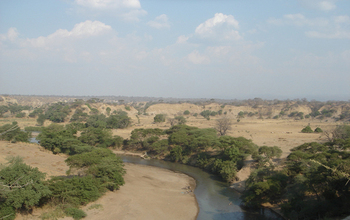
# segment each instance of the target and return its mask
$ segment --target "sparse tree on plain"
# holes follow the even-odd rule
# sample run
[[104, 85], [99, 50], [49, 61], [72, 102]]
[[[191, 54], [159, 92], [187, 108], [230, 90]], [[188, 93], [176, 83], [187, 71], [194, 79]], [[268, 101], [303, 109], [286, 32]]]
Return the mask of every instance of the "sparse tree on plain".
[[216, 120], [215, 127], [215, 128], [219, 133], [220, 136], [222, 136], [226, 135], [227, 131], [228, 131], [232, 129], [232, 121], [226, 116], [225, 116], [221, 118]]

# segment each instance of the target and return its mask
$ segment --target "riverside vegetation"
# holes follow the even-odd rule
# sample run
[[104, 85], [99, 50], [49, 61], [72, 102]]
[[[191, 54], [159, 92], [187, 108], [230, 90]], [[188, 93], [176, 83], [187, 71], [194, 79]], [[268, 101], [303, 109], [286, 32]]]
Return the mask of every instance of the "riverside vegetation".
[[[237, 172], [242, 168], [247, 157], [251, 156], [255, 163], [255, 170], [246, 181], [246, 189], [242, 195], [242, 200], [245, 206], [258, 207], [268, 202], [280, 206], [285, 217], [292, 219], [318, 219], [349, 214], [350, 198], [349, 178], [350, 156], [350, 127], [346, 125], [339, 126], [331, 132], [325, 134], [328, 138], [327, 143], [306, 143], [294, 148], [286, 160], [277, 166], [275, 162], [282, 152], [277, 146], [258, 146], [247, 138], [228, 136], [214, 128], [200, 128], [186, 125], [186, 120], [181, 114], [168, 121], [172, 124], [169, 129], [149, 128], [137, 128], [132, 131], [129, 139], [125, 139], [112, 133], [111, 129], [122, 129], [131, 125], [132, 121], [127, 112], [119, 110], [114, 112], [108, 107], [104, 115], [91, 104], [97, 100], [84, 103], [81, 99], [70, 103], [55, 103], [42, 108], [36, 108], [27, 116], [37, 118], [37, 124], [43, 125], [46, 119], [57, 123], [66, 122], [69, 114], [71, 116], [67, 125], [52, 124], [46, 127], [39, 127], [41, 132], [37, 138], [41, 146], [56, 154], [61, 153], [69, 155], [66, 162], [70, 168], [67, 174], [71, 178], [55, 177], [45, 181], [45, 174], [24, 164], [19, 158], [12, 158], [7, 166], [2, 168], [0, 172], [1, 183], [0, 196], [0, 218], [13, 219], [16, 211], [25, 210], [48, 203], [56, 204], [63, 214], [79, 219], [86, 215], [78, 207], [95, 200], [108, 190], [114, 190], [124, 183], [123, 177], [124, 171], [122, 162], [108, 148], [121, 148], [133, 151], [146, 151], [148, 156], [199, 167], [220, 176], [225, 181], [234, 181]], [[29, 127], [22, 131], [13, 123], [0, 127], [1, 139], [14, 142], [19, 141], [28, 141], [30, 134], [37, 127]], [[301, 112], [293, 111], [288, 114], [285, 106], [275, 118], [290, 117], [300, 120], [311, 117], [319, 118], [331, 117], [335, 111], [314, 107], [311, 113], [305, 115]], [[192, 113], [193, 117], [205, 117], [208, 121], [212, 117], [229, 114], [223, 106], [219, 111], [204, 110], [199, 113]], [[266, 114], [240, 111], [237, 115], [238, 120], [247, 117], [273, 117], [269, 111]], [[9, 105], [1, 108], [1, 115], [5, 114], [10, 108], [25, 110], [29, 108], [16, 105]], [[158, 114], [154, 119], [154, 123], [165, 123], [166, 114]], [[348, 110], [345, 109], [335, 120], [348, 120]], [[145, 109], [138, 109], [138, 115], [145, 113]], [[185, 110], [182, 115], [189, 116], [191, 111]], [[313, 132], [309, 126], [303, 132]], [[29, 195], [33, 195], [31, 200], [25, 201]], [[24, 173], [30, 173], [27, 178], [23, 178]], [[83, 105], [87, 106], [89, 113], [84, 110]], [[316, 128], [315, 132], [323, 132]], [[12, 113], [17, 115], [18, 111]]]

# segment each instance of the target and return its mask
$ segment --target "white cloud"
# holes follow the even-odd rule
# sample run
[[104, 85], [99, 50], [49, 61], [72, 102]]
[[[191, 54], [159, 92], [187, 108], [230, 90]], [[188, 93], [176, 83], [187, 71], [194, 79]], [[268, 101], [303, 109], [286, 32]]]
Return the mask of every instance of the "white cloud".
[[203, 23], [202, 23], [196, 28], [195, 32], [199, 37], [204, 38], [220, 39], [231, 40], [238, 40], [242, 38], [237, 30], [233, 30], [235, 29], [239, 29], [239, 22], [231, 15], [225, 15], [221, 13], [216, 13], [214, 17], [209, 19]]
[[319, 9], [324, 11], [328, 11], [332, 10], [336, 8], [336, 6], [333, 2], [329, 1], [322, 1], [318, 3], [318, 7]]
[[216, 13], [214, 17], [206, 21], [198, 26], [195, 31], [198, 34], [212, 33], [213, 32], [215, 27], [220, 26], [224, 24], [227, 24], [228, 26], [232, 26], [237, 29], [239, 28], [239, 24], [237, 20], [236, 21], [232, 15], [225, 15], [221, 13]]
[[6, 34], [0, 34], [0, 40], [5, 41], [5, 40], [9, 40], [9, 41], [13, 42], [17, 39], [19, 34], [16, 28], [12, 27], [11, 27]]
[[196, 50], [192, 52], [187, 56], [187, 59], [191, 62], [195, 64], [200, 64], [209, 63], [210, 61], [210, 59], [206, 56], [202, 55]]
[[141, 4], [140, 4], [139, 0], [75, 0], [75, 3], [78, 5], [95, 9], [101, 9], [120, 8], [132, 8], [137, 9], [141, 8]]
[[136, 10], [132, 10], [128, 12], [123, 13], [122, 12], [120, 16], [125, 20], [128, 21], [137, 22], [141, 19], [138, 18], [145, 15], [147, 15], [147, 12], [145, 10], [141, 9], [134, 9]]
[[164, 28], [170, 28], [170, 26], [167, 15], [163, 14], [161, 15], [156, 17], [155, 20], [151, 21], [148, 22], [147, 25], [151, 26], [151, 27], [159, 29]]
[[141, 19], [138, 18], [147, 14], [147, 12], [142, 9], [141, 5], [139, 0], [75, 0], [74, 2], [78, 7], [77, 9], [78, 13], [89, 13], [87, 14], [93, 13], [99, 15], [102, 13], [105, 15], [107, 14], [113, 17], [119, 17], [126, 21], [133, 22], [137, 22]]
[[177, 43], [181, 44], [182, 43], [188, 42], [186, 41], [190, 38], [185, 36], [186, 35], [182, 35], [178, 37], [177, 42]]
[[81, 38], [100, 35], [109, 31], [112, 29], [111, 26], [105, 24], [99, 21], [93, 21], [87, 20], [87, 21], [76, 24], [73, 29], [69, 31], [65, 29], [60, 29], [46, 37], [41, 36], [37, 38], [33, 39], [28, 39], [27, 42], [29, 42], [32, 46], [37, 47], [44, 47], [51, 43], [55, 43], [58, 39], [71, 38]]

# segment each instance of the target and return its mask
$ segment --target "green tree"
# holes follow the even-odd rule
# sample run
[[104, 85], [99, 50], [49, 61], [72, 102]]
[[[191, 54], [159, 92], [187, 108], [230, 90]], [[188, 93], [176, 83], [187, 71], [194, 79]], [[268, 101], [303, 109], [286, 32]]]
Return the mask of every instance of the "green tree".
[[124, 184], [123, 176], [125, 173], [124, 167], [122, 160], [114, 154], [111, 150], [98, 148], [90, 152], [79, 154], [73, 155], [66, 159], [66, 163], [70, 168], [67, 173], [69, 174], [74, 169], [80, 170], [85, 174], [91, 175], [101, 180], [105, 187], [111, 190], [117, 189]]
[[11, 124], [6, 124], [0, 127], [0, 140], [4, 140], [14, 142], [29, 142], [29, 138], [31, 137], [31, 132], [21, 131], [16, 121], [15, 121]]
[[182, 116], [177, 116], [174, 118], [177, 122], [177, 124], [181, 125], [186, 124], [186, 119]]
[[106, 109], [107, 115], [110, 115], [111, 109], [112, 108], [108, 107]]
[[0, 183], [1, 181], [0, 190], [0, 200], [3, 204], [0, 206], [4, 205], [8, 207], [12, 207], [15, 209], [22, 209], [31, 210], [34, 206], [39, 204], [42, 199], [52, 194], [48, 187], [44, 185], [45, 174], [41, 172], [36, 168], [33, 168], [23, 163], [22, 159], [17, 157], [9, 160], [8, 166], [0, 170]]
[[166, 118], [164, 114], [157, 114], [154, 118], [154, 122], [156, 123], [165, 122], [165, 120]]
[[37, 120], [37, 124], [40, 126], [42, 126], [44, 123], [46, 119], [46, 116], [43, 114], [39, 114]]
[[313, 131], [310, 126], [307, 126], [300, 131], [303, 133], [313, 133]]

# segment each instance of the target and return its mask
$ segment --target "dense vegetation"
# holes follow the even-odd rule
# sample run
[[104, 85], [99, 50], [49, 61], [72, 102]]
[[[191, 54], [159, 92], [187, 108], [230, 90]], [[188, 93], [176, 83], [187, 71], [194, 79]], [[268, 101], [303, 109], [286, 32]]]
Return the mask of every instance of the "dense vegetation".
[[0, 127], [0, 140], [4, 140], [14, 142], [12, 143], [19, 142], [29, 142], [29, 138], [31, 137], [31, 132], [27, 131], [21, 131], [15, 120], [12, 124], [6, 124]]
[[[176, 125], [167, 130], [155, 129], [136, 129], [132, 131], [130, 139], [125, 141], [124, 147], [133, 150], [143, 150], [147, 151], [149, 155], [156, 157], [164, 158], [171, 161], [197, 166], [208, 171], [216, 174], [220, 176], [226, 181], [230, 181], [234, 180], [236, 172], [242, 168], [244, 159], [249, 155], [254, 155], [258, 157], [268, 151], [259, 151], [259, 147], [250, 140], [242, 137], [236, 138], [228, 136], [222, 136], [218, 137], [216, 129], [210, 128], [202, 129], [185, 125]], [[262, 147], [269, 149], [276, 149], [272, 147]]]
[[246, 184], [246, 189], [242, 196], [244, 204], [248, 206], [259, 206], [264, 203], [268, 202], [280, 205], [285, 216], [290, 219], [320, 219], [328, 217], [350, 214], [350, 151], [350, 126], [344, 125], [335, 129], [330, 137], [328, 142], [323, 144], [315, 143], [306, 143], [294, 148], [284, 164], [282, 170], [278, 170], [271, 164], [267, 164], [261, 167], [251, 174]]

